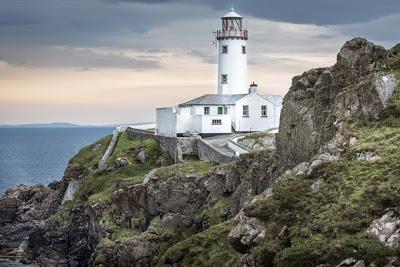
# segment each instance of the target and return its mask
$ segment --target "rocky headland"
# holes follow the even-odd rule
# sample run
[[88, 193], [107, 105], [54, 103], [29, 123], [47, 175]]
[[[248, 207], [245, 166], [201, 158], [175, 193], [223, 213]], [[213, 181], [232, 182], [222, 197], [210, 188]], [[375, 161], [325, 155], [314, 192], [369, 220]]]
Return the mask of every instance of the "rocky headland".
[[[400, 45], [388, 50], [358, 37], [346, 43], [337, 56], [337, 63], [330, 68], [313, 69], [293, 78], [293, 83], [284, 99], [279, 132], [273, 141], [269, 136], [259, 136], [263, 140], [244, 140], [256, 150], [226, 165], [221, 165], [192, 158], [176, 165], [154, 140], [137, 141], [129, 139], [126, 134], [121, 134], [104, 170], [94, 172], [111, 139], [111, 135], [81, 150], [69, 163], [62, 180], [48, 185], [18, 186], [9, 190], [0, 199], [0, 254], [4, 257], [42, 266], [320, 266], [399, 266], [400, 236]], [[71, 181], [79, 183], [79, 189], [70, 200], [63, 197]]]

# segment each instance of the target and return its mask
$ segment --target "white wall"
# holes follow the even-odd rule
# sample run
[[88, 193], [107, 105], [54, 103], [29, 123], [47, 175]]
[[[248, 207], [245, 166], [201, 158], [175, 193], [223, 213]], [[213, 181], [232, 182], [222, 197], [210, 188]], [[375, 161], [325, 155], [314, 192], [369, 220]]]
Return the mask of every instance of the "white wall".
[[[202, 117], [202, 131], [201, 133], [205, 134], [226, 133], [231, 133], [231, 117], [228, 115], [205, 115], [200, 117]], [[212, 120], [221, 120], [221, 125], [214, 125], [212, 124]]]
[[190, 107], [184, 107], [182, 108], [177, 108], [177, 124], [176, 129], [177, 127], [177, 133], [180, 134], [184, 133], [188, 131], [190, 132], [194, 132], [198, 131], [198, 125], [196, 128], [196, 122], [194, 119], [192, 112], [192, 108]]
[[176, 136], [177, 132], [176, 130], [177, 120], [176, 112], [174, 108], [170, 107], [168, 108], [157, 108], [156, 111], [156, 133], [161, 135], [172, 136]]
[[[231, 133], [231, 117], [229, 113], [236, 110], [232, 106], [228, 106], [228, 110], [228, 114], [219, 115], [218, 114], [218, 106], [206, 106], [210, 108], [210, 115], [204, 115], [204, 106], [194, 106], [192, 107], [187, 107], [179, 108], [177, 112], [177, 133], [182, 134], [188, 132], [195, 132], [207, 134], [222, 133]], [[220, 125], [213, 125], [211, 120], [217, 120], [221, 120], [222, 124]]]
[[[241, 132], [245, 132], [264, 131], [268, 129], [276, 127], [275, 125], [276, 117], [274, 107], [272, 103], [260, 95], [256, 93], [252, 93], [236, 102], [236, 119], [235, 123], [236, 127], [236, 131]], [[243, 117], [243, 105], [249, 105], [249, 117]], [[261, 117], [261, 106], [267, 105], [267, 117]]]
[[[245, 54], [242, 53], [242, 46], [246, 46], [247, 51], [247, 40], [229, 39], [223, 39], [218, 41], [219, 64], [218, 67], [218, 94], [248, 94], [247, 69], [247, 53]], [[228, 84], [225, 86], [221, 84], [221, 74], [228, 74]], [[222, 46], [228, 46], [228, 53], [223, 55], [222, 51]]]

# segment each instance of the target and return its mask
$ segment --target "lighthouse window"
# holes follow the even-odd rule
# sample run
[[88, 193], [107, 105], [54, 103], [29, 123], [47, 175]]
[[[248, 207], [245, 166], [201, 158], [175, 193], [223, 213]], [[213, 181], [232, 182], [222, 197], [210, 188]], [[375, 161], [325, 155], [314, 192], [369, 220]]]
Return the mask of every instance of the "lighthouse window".
[[221, 77], [221, 84], [227, 84], [228, 82], [228, 75], [226, 74], [222, 74]]
[[210, 107], [204, 107], [204, 115], [209, 115], [210, 113]]
[[226, 45], [222, 46], [222, 54], [228, 54], [228, 47], [229, 46]]
[[242, 54], [246, 54], [247, 53], [246, 48], [246, 46], [242, 46]]
[[261, 105], [261, 116], [263, 117], [267, 117], [267, 106], [263, 105], [262, 107]]
[[249, 117], [249, 106], [247, 105], [243, 105], [243, 117]]

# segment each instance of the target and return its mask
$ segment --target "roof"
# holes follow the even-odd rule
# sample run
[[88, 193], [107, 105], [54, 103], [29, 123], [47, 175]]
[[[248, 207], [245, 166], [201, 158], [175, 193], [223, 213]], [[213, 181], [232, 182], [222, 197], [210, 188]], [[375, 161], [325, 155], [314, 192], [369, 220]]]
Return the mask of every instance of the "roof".
[[248, 95], [249, 94], [229, 94], [231, 95], [223, 94], [207, 94], [187, 102], [181, 104], [178, 106], [183, 106], [204, 105], [233, 105], [236, 103], [235, 102]]
[[242, 18], [242, 16], [235, 12], [234, 8], [231, 8], [231, 11], [221, 18]]
[[282, 105], [283, 101], [283, 96], [279, 95], [263, 95], [264, 98], [271, 102], [276, 106], [277, 105]]

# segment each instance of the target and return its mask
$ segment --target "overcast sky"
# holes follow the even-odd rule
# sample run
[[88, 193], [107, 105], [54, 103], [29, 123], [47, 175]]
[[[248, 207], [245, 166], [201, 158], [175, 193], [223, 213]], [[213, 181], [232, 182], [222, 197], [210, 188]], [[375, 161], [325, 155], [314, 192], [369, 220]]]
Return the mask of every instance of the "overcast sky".
[[292, 77], [314, 67], [331, 66], [335, 61], [337, 52], [346, 40], [359, 36], [367, 38], [389, 49], [400, 41], [400, 0], [248, 0], [244, 1], [204, 0], [1, 0], [0, 7], [0, 123], [27, 123], [65, 121], [86, 124], [129, 123], [147, 121], [154, 121], [156, 107], [171, 106], [203, 94], [216, 92], [216, 50], [212, 43], [212, 32], [220, 26], [220, 17], [229, 11], [233, 3], [237, 12], [245, 16], [250, 36], [248, 43], [249, 69], [249, 83], [256, 80], [264, 94], [286, 94]]

